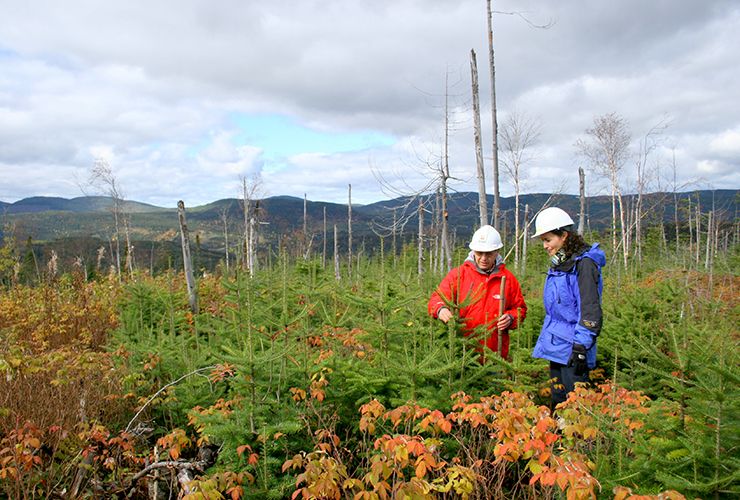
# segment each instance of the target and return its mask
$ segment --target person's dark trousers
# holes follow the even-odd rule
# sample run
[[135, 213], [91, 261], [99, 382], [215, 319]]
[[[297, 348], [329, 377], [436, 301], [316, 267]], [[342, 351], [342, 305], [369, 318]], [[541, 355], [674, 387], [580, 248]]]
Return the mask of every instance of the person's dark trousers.
[[577, 382], [589, 383], [589, 376], [588, 372], [582, 375], [575, 375], [575, 367], [565, 365], [550, 361], [550, 377], [552, 381], [551, 390], [552, 409], [554, 410], [556, 405], [566, 400], [569, 392], [573, 391]]

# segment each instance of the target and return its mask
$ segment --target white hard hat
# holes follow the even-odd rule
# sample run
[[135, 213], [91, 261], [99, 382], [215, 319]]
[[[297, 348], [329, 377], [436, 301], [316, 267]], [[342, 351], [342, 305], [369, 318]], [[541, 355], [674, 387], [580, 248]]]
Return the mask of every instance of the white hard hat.
[[503, 245], [500, 235], [491, 225], [485, 225], [474, 232], [469, 247], [472, 251], [488, 252], [500, 249]]
[[573, 225], [574, 222], [567, 212], [557, 207], [550, 207], [541, 211], [537, 216], [535, 222], [535, 234], [531, 237], [537, 237], [551, 231]]

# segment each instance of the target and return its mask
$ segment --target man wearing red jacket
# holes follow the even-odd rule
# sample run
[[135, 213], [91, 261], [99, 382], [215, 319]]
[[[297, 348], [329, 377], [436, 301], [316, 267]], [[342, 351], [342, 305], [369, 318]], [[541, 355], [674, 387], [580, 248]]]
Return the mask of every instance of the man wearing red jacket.
[[[475, 232], [469, 246], [471, 251], [464, 263], [450, 272], [443, 280], [432, 295], [428, 303], [428, 311], [431, 316], [446, 323], [454, 316], [447, 304], [460, 305], [460, 316], [465, 325], [466, 337], [485, 327], [486, 334], [478, 342], [495, 352], [499, 352], [498, 339], [498, 331], [504, 332], [502, 336], [501, 356], [506, 359], [509, 351], [509, 339], [508, 330], [515, 329], [526, 316], [527, 308], [522, 295], [520, 286], [514, 275], [506, 269], [499, 251], [503, 245], [499, 234], [491, 225], [485, 225]], [[505, 276], [504, 303], [504, 312], [500, 315], [501, 278]]]

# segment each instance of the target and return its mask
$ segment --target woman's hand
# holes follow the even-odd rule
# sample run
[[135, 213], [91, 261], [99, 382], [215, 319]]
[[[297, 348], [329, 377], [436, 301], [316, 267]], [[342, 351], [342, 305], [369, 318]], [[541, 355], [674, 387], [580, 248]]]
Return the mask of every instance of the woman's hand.
[[501, 331], [505, 330], [511, 325], [513, 321], [512, 317], [508, 314], [503, 314], [498, 320], [497, 324], [497, 328]]
[[445, 308], [441, 308], [438, 313], [438, 319], [445, 323], [449, 323], [448, 322], [453, 316], [452, 312], [449, 309]]

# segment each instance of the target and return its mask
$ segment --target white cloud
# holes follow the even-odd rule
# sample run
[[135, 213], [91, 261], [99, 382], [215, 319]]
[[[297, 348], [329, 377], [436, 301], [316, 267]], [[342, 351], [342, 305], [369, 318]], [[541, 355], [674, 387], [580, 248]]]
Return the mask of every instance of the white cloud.
[[[485, 5], [479, 0], [443, 1], [439, 0], [262, 2], [177, 0], [101, 3], [84, 0], [4, 2], [0, 36], [0, 200], [9, 201], [36, 194], [79, 196], [70, 174], [87, 171], [103, 146], [129, 197], [170, 205], [179, 198], [203, 202], [238, 194], [238, 176], [263, 171], [270, 194], [308, 194], [311, 199], [346, 200], [346, 184], [352, 182], [365, 201], [385, 198], [370, 167], [403, 178], [410, 190], [424, 185], [429, 177], [424, 165], [439, 158], [443, 136], [445, 72], [449, 71], [451, 118], [449, 153], [457, 189], [475, 189], [470, 103], [469, 51], [473, 47], [478, 55], [485, 157], [491, 156]], [[494, 6], [501, 11], [522, 11], [535, 23], [555, 22], [549, 30], [535, 29], [518, 17], [499, 14], [494, 18], [499, 125], [514, 107], [540, 119], [543, 128], [537, 158], [531, 164], [526, 188], [531, 191], [551, 190], [552, 178], [563, 179], [571, 193], [577, 188], [575, 142], [598, 114], [616, 111], [628, 120], [635, 142], [666, 115], [672, 119], [662, 142], [679, 150], [677, 170], [683, 182], [700, 175], [730, 188], [740, 185], [738, 170], [740, 95], [736, 49], [740, 44], [740, 8], [730, 0], [672, 0], [607, 2], [503, 0]], [[280, 113], [316, 130], [334, 134], [368, 131], [396, 138], [398, 143], [338, 154], [288, 155], [265, 151], [238, 135], [230, 118], [235, 113]], [[656, 150], [654, 162], [669, 163], [671, 147]], [[501, 189], [505, 196], [513, 191], [504, 179]]]
[[740, 128], [724, 131], [711, 140], [709, 147], [712, 152], [725, 156], [733, 156], [737, 158], [740, 154]]

